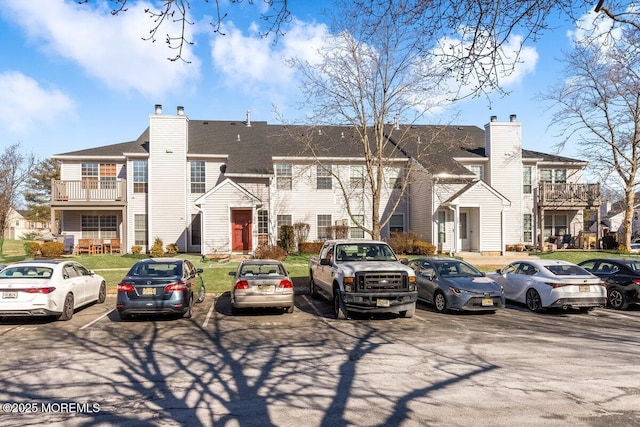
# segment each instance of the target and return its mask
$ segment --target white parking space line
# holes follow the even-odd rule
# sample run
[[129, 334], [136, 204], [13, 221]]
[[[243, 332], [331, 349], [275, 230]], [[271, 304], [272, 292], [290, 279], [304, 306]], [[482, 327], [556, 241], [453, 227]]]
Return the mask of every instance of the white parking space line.
[[217, 296], [213, 301], [211, 306], [206, 316], [205, 320], [202, 325], [203, 328], [206, 328], [212, 315], [213, 314], [217, 299]]
[[111, 309], [111, 310], [107, 312], [95, 319], [79, 328], [81, 330], [83, 330], [91, 326], [110, 314], [111, 313], [116, 309]]
[[304, 295], [302, 296], [305, 300], [311, 307], [318, 316], [319, 317], [324, 321], [326, 322], [326, 320], [324, 316], [319, 310], [315, 304], [306, 296], [308, 295]]

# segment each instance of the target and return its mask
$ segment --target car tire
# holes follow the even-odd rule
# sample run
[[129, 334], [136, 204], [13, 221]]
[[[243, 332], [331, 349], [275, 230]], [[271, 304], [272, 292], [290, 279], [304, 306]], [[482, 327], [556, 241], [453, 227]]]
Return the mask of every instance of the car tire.
[[100, 286], [98, 294], [97, 303], [101, 304], [105, 302], [106, 298], [106, 294], [107, 292], [106, 287], [106, 283], [104, 282], [102, 282]]
[[433, 303], [435, 308], [437, 312], [442, 313], [446, 313], [448, 309], [447, 304], [446, 297], [442, 291], [438, 291], [434, 294]]
[[192, 304], [192, 300], [190, 297], [187, 301], [187, 307], [182, 316], [183, 318], [188, 319], [192, 318], [193, 312], [192, 314], [193, 309]]
[[348, 312], [345, 312], [346, 310], [341, 309], [341, 300], [340, 295], [338, 289], [334, 290], [333, 307], [333, 311], [334, 317], [335, 319], [344, 320], [348, 318]]
[[64, 321], [68, 321], [73, 317], [74, 311], [74, 297], [72, 293], [68, 293], [65, 298], [62, 309], [62, 313], [58, 316], [58, 320]]
[[313, 276], [314, 275], [310, 274], [310, 281], [309, 286], [310, 290], [309, 290], [311, 297], [317, 299], [319, 295], [318, 292], [317, 288], [314, 281]]
[[202, 303], [205, 299], [206, 295], [206, 291], [204, 286], [203, 285], [200, 289], [200, 291], [197, 301], [196, 299], [196, 303]]
[[540, 313], [544, 311], [539, 293], [535, 289], [531, 288], [527, 290], [525, 299], [527, 308], [534, 312]]
[[403, 318], [411, 318], [414, 316], [415, 312], [415, 304], [413, 307], [409, 309], [404, 311], [400, 311], [400, 317]]
[[608, 293], [608, 305], [613, 309], [618, 310], [622, 310], [626, 309], [629, 305], [623, 291], [621, 289], [613, 287], [615, 288], [610, 289]]

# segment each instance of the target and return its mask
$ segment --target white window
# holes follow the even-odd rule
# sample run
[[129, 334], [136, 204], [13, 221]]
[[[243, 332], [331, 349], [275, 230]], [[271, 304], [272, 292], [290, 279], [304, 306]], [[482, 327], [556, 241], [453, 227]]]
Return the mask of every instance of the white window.
[[280, 231], [281, 233], [281, 226], [286, 225], [292, 225], [292, 216], [290, 215], [277, 215], [276, 222], [277, 220], [277, 239], [280, 240], [281, 238]]
[[275, 164], [276, 182], [276, 188], [279, 190], [292, 190], [292, 164]]
[[365, 226], [364, 225], [364, 215], [353, 215], [353, 217], [351, 221], [350, 233], [350, 237], [353, 238], [364, 238], [364, 230], [357, 225], [358, 224]]
[[317, 165], [317, 189], [332, 189], [332, 165]]
[[332, 224], [332, 219], [331, 215], [317, 215], [317, 237], [319, 240], [326, 239], [330, 239], [331, 237], [330, 232]]
[[360, 189], [364, 188], [364, 166], [359, 165], [355, 165], [350, 167], [350, 188], [355, 189]]
[[526, 243], [532, 243], [533, 239], [532, 228], [532, 214], [524, 214], [523, 217], [523, 228], [524, 232], [523, 237], [523, 242]]
[[523, 169], [523, 193], [526, 194], [531, 194], [532, 192], [532, 167], [530, 166], [524, 166]]
[[190, 175], [191, 183], [191, 193], [205, 193], [205, 183], [206, 179], [205, 170], [205, 161], [191, 161], [190, 167], [191, 177]]
[[402, 182], [401, 173], [399, 168], [393, 168], [389, 170], [388, 175], [388, 184], [389, 188], [394, 189], [401, 189], [402, 187]]
[[484, 180], [484, 165], [472, 165], [468, 168], [475, 174], [478, 179], [483, 180]]

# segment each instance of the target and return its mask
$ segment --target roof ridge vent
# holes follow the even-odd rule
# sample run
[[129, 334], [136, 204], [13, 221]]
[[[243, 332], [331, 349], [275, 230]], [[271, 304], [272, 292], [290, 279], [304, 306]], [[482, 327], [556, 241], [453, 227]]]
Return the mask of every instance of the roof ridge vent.
[[240, 142], [241, 141], [240, 134], [237, 134], [237, 141]]
[[246, 125], [247, 127], [251, 127], [251, 113], [250, 109], [247, 109], [246, 116]]

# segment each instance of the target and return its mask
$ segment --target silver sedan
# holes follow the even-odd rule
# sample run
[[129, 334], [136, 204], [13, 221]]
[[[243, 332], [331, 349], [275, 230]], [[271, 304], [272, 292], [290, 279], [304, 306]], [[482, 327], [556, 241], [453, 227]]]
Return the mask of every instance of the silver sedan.
[[606, 288], [601, 280], [583, 268], [570, 262], [559, 260], [524, 260], [513, 262], [495, 273], [487, 274], [503, 286], [506, 299], [526, 304], [531, 311], [542, 312], [547, 308], [554, 307], [566, 309], [570, 307], [586, 311], [606, 304], [607, 298]]
[[241, 262], [236, 270], [228, 273], [233, 277], [231, 295], [231, 306], [232, 314], [237, 314], [240, 309], [251, 308], [281, 308], [290, 313], [294, 313], [294, 289], [293, 284], [284, 265], [279, 260], [246, 260]]
[[416, 272], [416, 277], [418, 292], [418, 299], [432, 303], [438, 312], [445, 312], [449, 310], [464, 311], [485, 311], [494, 312], [500, 308], [504, 308], [505, 302], [501, 286], [471, 265], [463, 261], [450, 258], [421, 258], [412, 260], [409, 264]]

